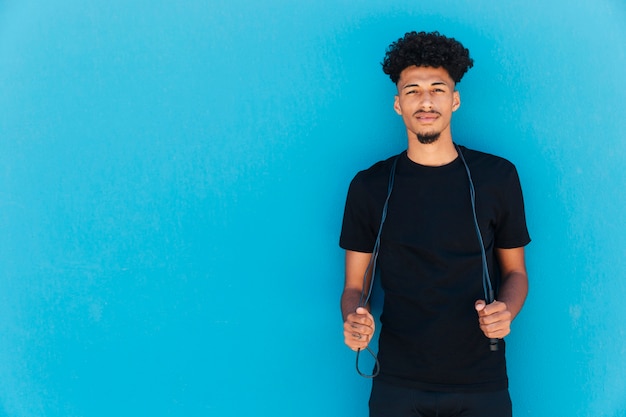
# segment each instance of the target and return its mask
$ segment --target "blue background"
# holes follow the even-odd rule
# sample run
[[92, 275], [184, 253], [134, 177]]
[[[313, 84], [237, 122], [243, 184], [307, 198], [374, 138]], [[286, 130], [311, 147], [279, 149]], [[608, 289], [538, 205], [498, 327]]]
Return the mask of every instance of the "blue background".
[[0, 3], [0, 409], [6, 416], [365, 416], [369, 382], [355, 375], [353, 353], [343, 345], [338, 301], [343, 282], [343, 254], [337, 244], [345, 193], [355, 172], [406, 147], [403, 124], [392, 108], [394, 87], [379, 68], [387, 45], [411, 30], [438, 30], [465, 43], [477, 62], [459, 86], [463, 103], [452, 123], [456, 142], [508, 158], [519, 167], [533, 241], [527, 250], [531, 294], [508, 339], [509, 369], [515, 416], [626, 416], [626, 213], [626, 127], [624, 73], [626, 66], [626, 5], [623, 0], [566, 0], [400, 2], [199, 0], [4, 1]]

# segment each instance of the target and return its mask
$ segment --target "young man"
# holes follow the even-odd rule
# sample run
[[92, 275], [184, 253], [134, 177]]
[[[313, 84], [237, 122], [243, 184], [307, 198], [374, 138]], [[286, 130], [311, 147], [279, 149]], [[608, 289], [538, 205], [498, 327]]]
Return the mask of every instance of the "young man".
[[[367, 348], [375, 332], [375, 322], [366, 302], [372, 273], [370, 264], [384, 211], [386, 215], [381, 231], [378, 263], [384, 296], [379, 343], [379, 374], [374, 378], [369, 405], [371, 417], [440, 416], [511, 417], [503, 338], [510, 332], [510, 324], [522, 308], [528, 287], [523, 248], [531, 241], [526, 226], [521, 188], [515, 167], [505, 159], [458, 146], [453, 142], [450, 124], [452, 115], [462, 103], [456, 85], [473, 63], [468, 50], [455, 40], [436, 33], [410, 32], [389, 47], [383, 63], [383, 70], [397, 86], [394, 108], [405, 124], [408, 140], [408, 149], [399, 155], [380, 162], [355, 176], [348, 191], [340, 242], [345, 251], [345, 286], [341, 301], [345, 342], [355, 352]], [[495, 291], [495, 300], [489, 300], [491, 287]], [[394, 183], [389, 191], [390, 176]]]

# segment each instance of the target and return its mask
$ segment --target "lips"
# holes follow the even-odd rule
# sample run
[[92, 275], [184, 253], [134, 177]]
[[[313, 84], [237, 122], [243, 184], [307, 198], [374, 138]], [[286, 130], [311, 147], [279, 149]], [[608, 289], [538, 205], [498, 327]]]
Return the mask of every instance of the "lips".
[[426, 123], [435, 121], [440, 115], [438, 112], [418, 112], [414, 114], [414, 117], [418, 119], [419, 121], [424, 122]]

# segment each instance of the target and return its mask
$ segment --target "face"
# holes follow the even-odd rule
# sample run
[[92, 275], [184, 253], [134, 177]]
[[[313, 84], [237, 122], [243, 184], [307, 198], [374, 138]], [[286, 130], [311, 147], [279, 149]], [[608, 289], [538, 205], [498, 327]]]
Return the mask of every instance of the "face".
[[395, 98], [394, 108], [397, 113], [401, 115], [406, 126], [409, 139], [417, 138], [420, 142], [425, 144], [434, 142], [443, 136], [449, 136], [451, 140], [450, 124], [452, 113], [457, 110], [460, 105], [460, 95], [455, 89], [455, 84], [445, 69], [441, 68], [411, 66], [402, 71], [397, 85], [398, 93]]

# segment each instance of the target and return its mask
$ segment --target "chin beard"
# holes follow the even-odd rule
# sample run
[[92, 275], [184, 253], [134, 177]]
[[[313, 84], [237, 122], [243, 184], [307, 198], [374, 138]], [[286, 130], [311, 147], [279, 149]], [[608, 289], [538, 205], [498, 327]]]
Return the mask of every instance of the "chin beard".
[[431, 144], [438, 140], [440, 136], [440, 133], [427, 133], [421, 134], [423, 133], [417, 133], [417, 138], [420, 143], [425, 144]]

